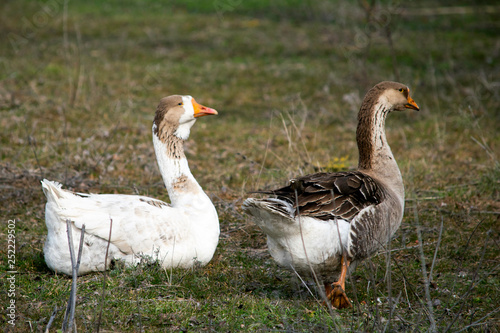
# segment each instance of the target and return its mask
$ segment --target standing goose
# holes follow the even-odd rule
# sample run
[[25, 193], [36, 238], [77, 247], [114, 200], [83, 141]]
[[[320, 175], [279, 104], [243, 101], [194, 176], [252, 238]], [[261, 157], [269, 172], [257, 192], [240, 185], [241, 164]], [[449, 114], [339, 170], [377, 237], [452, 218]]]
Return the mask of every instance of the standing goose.
[[[142, 255], [148, 255], [159, 261], [164, 268], [177, 267], [190, 268], [196, 263], [204, 265], [210, 261], [218, 244], [219, 232], [219, 222], [217, 213], [213, 204], [191, 173], [184, 151], [184, 141], [188, 139], [191, 128], [198, 117], [217, 114], [216, 110], [200, 105], [190, 96], [173, 95], [162, 99], [157, 108], [153, 126], [153, 142], [159, 168], [171, 201], [170, 205], [159, 200], [143, 196], [114, 194], [85, 194], [75, 193], [62, 189], [60, 184], [46, 180], [42, 180], [42, 188], [47, 198], [46, 211], [46, 222], [48, 233], [44, 248], [44, 254], [47, 265], [54, 271], [72, 275], [72, 269], [66, 229], [66, 220], [70, 220], [75, 249], [77, 254], [81, 228], [85, 224], [85, 235], [79, 275], [95, 271], [102, 271], [114, 259], [121, 259], [130, 264], [139, 262]], [[110, 243], [107, 264], [105, 256], [112, 221]]]
[[404, 204], [404, 190], [402, 176], [386, 139], [385, 130], [385, 120], [388, 112], [409, 109], [420, 110], [409, 94], [410, 89], [403, 84], [385, 81], [375, 85], [365, 96], [358, 115], [358, 124], [356, 137], [359, 153], [359, 161], [358, 170], [334, 173], [318, 173], [299, 177], [290, 181], [290, 185], [276, 190], [257, 192], [267, 194], [272, 194], [277, 197], [261, 199], [251, 198], [244, 201], [243, 209], [255, 218], [256, 223], [267, 235], [268, 248], [273, 258], [281, 265], [303, 274], [311, 272], [311, 267], [324, 284], [327, 298], [336, 309], [344, 308], [352, 306], [345, 293], [345, 281], [348, 268], [354, 269], [358, 262], [372, 255], [386, 244], [399, 227], [403, 216]]

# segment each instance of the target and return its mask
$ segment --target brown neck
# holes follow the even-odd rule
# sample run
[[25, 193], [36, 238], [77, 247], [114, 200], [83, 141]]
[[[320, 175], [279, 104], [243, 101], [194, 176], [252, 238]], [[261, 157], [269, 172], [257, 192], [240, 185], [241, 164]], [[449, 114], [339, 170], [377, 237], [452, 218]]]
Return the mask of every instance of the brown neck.
[[359, 152], [359, 163], [358, 167], [361, 171], [382, 182], [394, 193], [399, 200], [404, 197], [404, 189], [403, 182], [399, 168], [386, 139], [385, 130], [385, 119], [390, 109], [389, 105], [377, 100], [375, 104], [369, 103], [364, 103], [360, 111], [358, 119], [357, 140]]
[[376, 158], [388, 150], [388, 153], [392, 154], [386, 140], [385, 131], [385, 120], [389, 110], [388, 106], [378, 102], [379, 101], [369, 97], [364, 100], [358, 115], [357, 140], [359, 155], [359, 161], [358, 168], [362, 170], [369, 170], [374, 168], [376, 163]]

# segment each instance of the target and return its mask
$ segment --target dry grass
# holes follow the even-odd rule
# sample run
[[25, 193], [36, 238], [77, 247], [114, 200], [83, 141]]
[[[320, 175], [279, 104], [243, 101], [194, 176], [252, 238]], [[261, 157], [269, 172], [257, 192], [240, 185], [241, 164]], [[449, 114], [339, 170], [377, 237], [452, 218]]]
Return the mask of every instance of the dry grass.
[[[67, 12], [62, 1], [44, 2], [8, 1], [0, 13], [0, 78], [1, 145], [0, 190], [3, 221], [16, 220], [16, 327], [6, 326], [6, 331], [44, 331], [55, 307], [66, 307], [72, 279], [50, 273], [43, 260], [45, 202], [39, 181], [44, 178], [60, 181], [68, 188], [83, 192], [144, 194], [168, 201], [155, 161], [150, 132], [154, 109], [160, 98], [173, 93], [192, 94], [201, 103], [218, 109], [219, 116], [198, 121], [187, 147], [192, 172], [211, 196], [219, 212], [222, 235], [214, 260], [203, 269], [165, 271], [150, 261], [135, 268], [117, 267], [108, 272], [102, 301], [103, 273], [79, 277], [75, 319], [79, 331], [95, 331], [99, 306], [104, 305], [100, 328], [104, 331], [402, 331], [499, 332], [499, 162], [500, 80], [498, 32], [499, 11], [485, 12], [473, 5], [474, 14], [411, 16], [413, 8], [405, 8], [405, 17], [396, 3], [373, 6], [331, 1], [308, 2], [282, 1], [270, 6], [261, 1], [169, 2], [67, 2]], [[353, 296], [355, 307], [351, 310], [331, 313], [317, 303], [319, 295], [313, 284], [305, 286], [294, 274], [278, 268], [266, 251], [265, 237], [239, 208], [248, 191], [278, 185], [294, 175], [323, 170], [356, 168], [357, 156], [354, 138], [357, 111], [365, 90], [379, 81], [398, 78], [409, 85], [422, 112], [392, 114], [387, 121], [387, 135], [405, 180], [407, 203], [404, 221], [390, 248], [360, 265], [348, 282], [348, 294]], [[7, 277], [7, 251], [1, 249], [0, 261]], [[2, 286], [0, 302], [4, 307], [11, 298]], [[61, 327], [63, 315], [59, 310], [52, 327]], [[2, 239], [7, 240], [6, 226], [0, 230]]]

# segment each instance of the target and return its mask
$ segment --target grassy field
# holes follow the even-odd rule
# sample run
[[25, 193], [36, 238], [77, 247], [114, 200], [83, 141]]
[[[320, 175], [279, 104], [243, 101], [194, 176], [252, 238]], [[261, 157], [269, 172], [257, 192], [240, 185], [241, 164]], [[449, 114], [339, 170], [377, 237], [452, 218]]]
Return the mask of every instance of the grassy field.
[[[51, 332], [61, 328], [72, 279], [49, 271], [42, 256], [45, 237], [44, 203], [40, 180], [46, 178], [63, 183], [65, 187], [80, 192], [142, 194], [168, 201], [156, 163], [151, 138], [151, 126], [157, 102], [170, 94], [191, 94], [201, 103], [219, 110], [219, 116], [200, 119], [194, 127], [186, 149], [191, 169], [218, 209], [221, 226], [220, 242], [213, 261], [206, 267], [189, 270], [164, 270], [152, 261], [130, 269], [119, 264], [106, 274], [98, 273], [79, 277], [75, 319], [79, 332], [155, 331], [412, 332], [500, 332], [500, 225], [500, 93], [500, 7], [493, 1], [472, 5], [468, 1], [410, 2], [391, 1], [368, 2], [279, 0], [270, 4], [264, 0], [164, 1], [27, 1], [3, 1], [0, 12], [0, 149], [1, 244], [8, 244], [8, 221], [15, 221], [16, 258], [14, 287], [10, 285], [7, 246], [0, 246], [2, 320], [4, 331], [43, 332], [56, 307]], [[422, 111], [391, 114], [387, 122], [387, 136], [404, 178], [407, 198], [404, 221], [388, 251], [384, 251], [361, 264], [349, 279], [347, 289], [355, 304], [351, 310], [331, 311], [322, 306], [316, 286], [306, 276], [304, 284], [295, 274], [278, 267], [267, 252], [265, 236], [240, 209], [249, 191], [285, 184], [290, 177], [320, 170], [354, 169], [357, 165], [355, 134], [357, 112], [366, 90], [383, 79], [407, 83]], [[16, 300], [15, 326], [8, 324], [7, 305]]]

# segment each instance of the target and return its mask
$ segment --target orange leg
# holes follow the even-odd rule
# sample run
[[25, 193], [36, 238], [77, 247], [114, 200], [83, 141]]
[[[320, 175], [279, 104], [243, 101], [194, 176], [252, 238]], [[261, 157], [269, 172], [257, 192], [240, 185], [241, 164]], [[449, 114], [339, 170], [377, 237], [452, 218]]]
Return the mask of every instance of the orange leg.
[[345, 281], [348, 267], [350, 263], [342, 256], [341, 263], [341, 273], [338, 281], [331, 284], [325, 284], [325, 290], [328, 300], [330, 300], [333, 307], [339, 309], [348, 308], [352, 306], [345, 292]]

